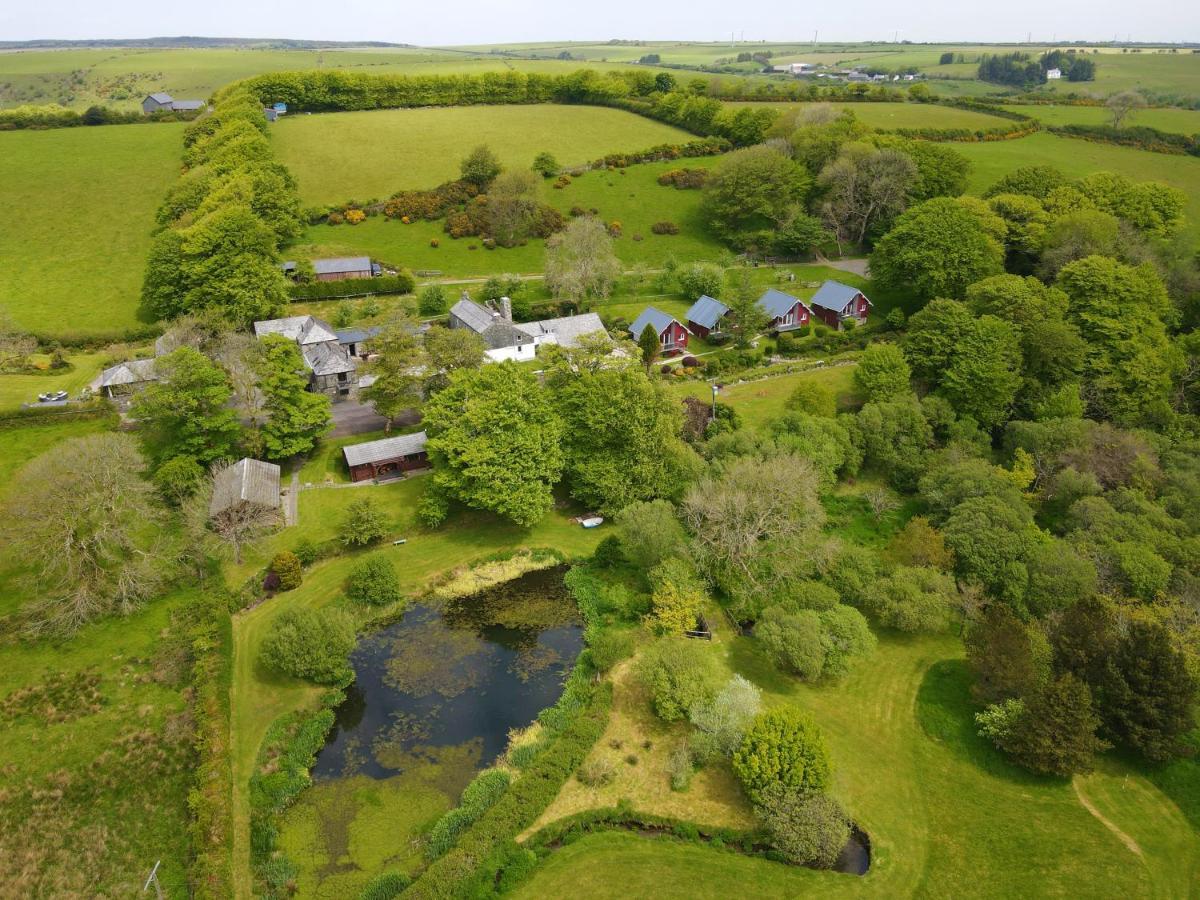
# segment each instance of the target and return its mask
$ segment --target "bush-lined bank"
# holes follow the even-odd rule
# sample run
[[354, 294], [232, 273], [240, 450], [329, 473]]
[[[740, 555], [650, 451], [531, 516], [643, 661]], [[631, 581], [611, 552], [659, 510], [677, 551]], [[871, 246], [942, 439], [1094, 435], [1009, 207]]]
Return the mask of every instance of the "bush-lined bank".
[[378, 294], [408, 294], [414, 290], [415, 280], [409, 272], [405, 271], [396, 275], [367, 278], [344, 279], [339, 281], [295, 284], [289, 288], [290, 297], [294, 301], [368, 296]]
[[19, 130], [42, 130], [46, 129], [103, 125], [148, 124], [167, 122], [183, 122], [195, 120], [203, 111], [157, 111], [148, 115], [141, 112], [122, 111], [102, 106], [92, 106], [82, 113], [58, 105], [26, 106], [0, 110], [0, 131]]
[[1183, 155], [1200, 156], [1200, 134], [1187, 135], [1167, 132], [1145, 126], [1128, 126], [1120, 128], [1108, 125], [1069, 124], [1060, 126], [1047, 126], [1047, 130], [1057, 135], [1136, 148], [1150, 152]]

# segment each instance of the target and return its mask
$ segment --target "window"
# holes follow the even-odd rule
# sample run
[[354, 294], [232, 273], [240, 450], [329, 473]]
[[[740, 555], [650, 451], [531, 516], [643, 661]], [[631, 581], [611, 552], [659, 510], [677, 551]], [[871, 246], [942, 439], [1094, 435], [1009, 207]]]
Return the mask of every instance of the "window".
[[347, 373], [341, 372], [343, 373], [338, 373], [337, 377], [339, 382], [345, 382], [347, 379]]

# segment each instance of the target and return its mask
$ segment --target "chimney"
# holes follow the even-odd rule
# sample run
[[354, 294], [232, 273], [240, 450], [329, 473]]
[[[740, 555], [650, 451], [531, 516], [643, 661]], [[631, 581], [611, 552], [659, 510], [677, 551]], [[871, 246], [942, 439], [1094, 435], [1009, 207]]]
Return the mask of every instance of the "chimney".
[[512, 314], [511, 301], [507, 296], [502, 296], [500, 299], [500, 311], [502, 319], [511, 324], [513, 320]]

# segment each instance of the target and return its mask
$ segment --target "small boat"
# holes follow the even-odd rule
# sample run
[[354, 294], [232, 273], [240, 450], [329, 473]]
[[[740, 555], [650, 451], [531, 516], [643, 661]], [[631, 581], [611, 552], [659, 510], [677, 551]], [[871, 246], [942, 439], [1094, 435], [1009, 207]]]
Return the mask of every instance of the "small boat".
[[604, 521], [603, 517], [596, 515], [582, 517], [579, 520], [580, 524], [585, 528], [595, 528], [602, 524]]

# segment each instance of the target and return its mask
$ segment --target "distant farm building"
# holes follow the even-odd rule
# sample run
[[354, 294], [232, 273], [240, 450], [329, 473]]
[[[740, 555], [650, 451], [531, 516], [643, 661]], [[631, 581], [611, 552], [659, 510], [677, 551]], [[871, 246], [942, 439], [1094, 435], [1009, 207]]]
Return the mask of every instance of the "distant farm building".
[[773, 66], [774, 71], [779, 72], [783, 72], [794, 75], [799, 75], [810, 74], [815, 71], [815, 65], [804, 62], [794, 62], [794, 63]]
[[757, 305], [769, 319], [768, 328], [773, 331], [783, 332], [801, 328], [808, 324], [812, 315], [812, 310], [802, 300], [773, 288], [768, 290], [757, 300]]
[[720, 326], [723, 319], [730, 311], [727, 306], [714, 298], [703, 295], [691, 306], [685, 315], [688, 329], [695, 335], [706, 338], [713, 332], [722, 330]]
[[358, 482], [383, 477], [398, 475], [411, 470], [425, 468], [429, 465], [426, 448], [427, 438], [425, 430], [416, 433], [398, 436], [344, 447], [343, 453], [353, 481]]
[[1057, 68], [1051, 68], [1046, 71], [1046, 78], [1049, 80], [1057, 80], [1062, 78], [1062, 71]]
[[[310, 372], [310, 391], [323, 393], [336, 399], [348, 396], [358, 383], [355, 378], [356, 366], [355, 356], [343, 344], [337, 332], [327, 323], [313, 316], [296, 316], [279, 319], [254, 322], [254, 332], [259, 339], [269, 334], [278, 334], [295, 342], [299, 347], [306, 366]], [[359, 348], [355, 342], [354, 348], [357, 352]]]
[[649, 325], [658, 333], [661, 350], [664, 356], [682, 352], [687, 348], [690, 335], [688, 328], [668, 314], [653, 307], [647, 307], [628, 328], [635, 342], [639, 339], [646, 326]]
[[201, 100], [175, 100], [170, 94], [163, 92], [156, 92], [145, 97], [142, 102], [143, 113], [147, 115], [158, 111], [177, 112], [195, 111], [203, 108], [206, 104]]
[[812, 312], [823, 322], [831, 327], [840, 329], [845, 321], [853, 319], [858, 326], [866, 323], [872, 304], [859, 289], [831, 280], [826, 280], [811, 299]]
[[277, 510], [280, 506], [280, 466], [250, 458], [244, 458], [217, 472], [214, 478], [209, 514], [210, 518], [234, 513], [244, 506], [254, 506]]
[[155, 366], [156, 359], [137, 359], [120, 363], [104, 370], [100, 374], [90, 385], [91, 389], [109, 398], [127, 397], [159, 379]]
[[335, 258], [314, 260], [312, 264], [317, 281], [334, 281], [359, 278], [370, 278], [375, 274], [375, 270], [369, 257], [363, 257]]

